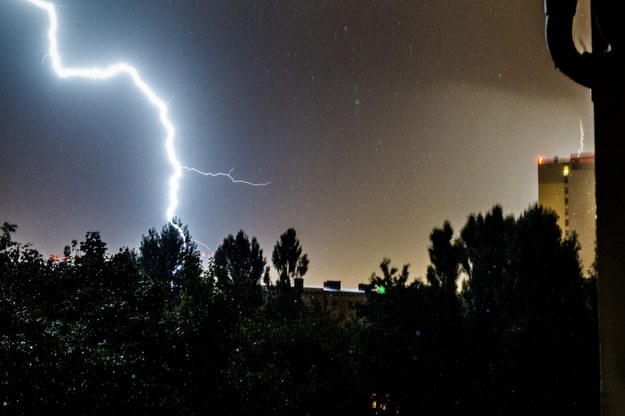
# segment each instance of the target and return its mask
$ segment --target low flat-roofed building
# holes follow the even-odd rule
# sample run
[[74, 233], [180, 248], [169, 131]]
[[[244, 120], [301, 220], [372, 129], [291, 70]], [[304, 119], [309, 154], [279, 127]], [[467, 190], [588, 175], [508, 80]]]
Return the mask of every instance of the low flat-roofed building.
[[341, 290], [341, 286], [340, 281], [326, 281], [323, 288], [304, 287], [302, 294], [303, 301], [310, 304], [317, 304], [323, 311], [330, 311], [347, 319], [355, 319], [357, 316], [358, 307], [366, 303], [367, 299], [366, 293], [362, 290]]

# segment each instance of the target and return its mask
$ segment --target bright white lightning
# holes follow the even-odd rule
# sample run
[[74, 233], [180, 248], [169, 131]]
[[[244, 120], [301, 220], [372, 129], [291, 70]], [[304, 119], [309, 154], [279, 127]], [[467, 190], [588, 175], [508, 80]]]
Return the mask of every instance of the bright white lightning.
[[579, 120], [580, 134], [580, 144], [577, 155], [579, 158], [584, 149], [584, 130], [582, 120], [580, 116]]
[[244, 180], [236, 179], [231, 175], [234, 170], [234, 167], [227, 173], [220, 172], [216, 173], [204, 172], [194, 168], [184, 166], [180, 167], [185, 170], [191, 171], [205, 176], [210, 176], [215, 177], [220, 176], [224, 176], [230, 179], [234, 183], [239, 183], [246, 184], [252, 186], [265, 186], [270, 184], [271, 182], [258, 183], [254, 183]]
[[213, 257], [214, 255], [214, 250], [212, 249], [207, 245], [199, 241], [195, 240], [193, 240], [195, 243], [204, 247], [208, 250], [207, 251], [206, 255], [209, 257]]
[[62, 78], [76, 77], [100, 80], [108, 79], [120, 75], [126, 75], [130, 77], [135, 85], [158, 111], [161, 124], [166, 132], [165, 145], [168, 161], [173, 168], [173, 172], [169, 179], [169, 202], [166, 212], [167, 219], [178, 231], [184, 240], [183, 230], [173, 221], [175, 211], [178, 205], [178, 197], [179, 183], [183, 169], [199, 173], [206, 176], [225, 176], [235, 183], [242, 183], [254, 186], [263, 186], [270, 183], [255, 183], [234, 179], [231, 175], [233, 168], [227, 173], [208, 173], [181, 165], [176, 155], [174, 147], [175, 129], [168, 115], [168, 106], [141, 77], [135, 68], [125, 63], [117, 63], [104, 68], [78, 68], [64, 67], [58, 49], [57, 35], [58, 21], [55, 6], [51, 3], [40, 0], [26, 0], [47, 12], [49, 20], [48, 38], [49, 42], [49, 51], [47, 55], [52, 61], [52, 67], [58, 76]]

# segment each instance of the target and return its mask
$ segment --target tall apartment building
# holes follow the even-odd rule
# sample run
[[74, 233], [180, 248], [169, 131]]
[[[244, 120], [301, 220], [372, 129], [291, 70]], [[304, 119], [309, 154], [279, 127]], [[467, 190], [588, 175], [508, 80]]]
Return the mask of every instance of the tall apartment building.
[[586, 276], [595, 259], [596, 233], [595, 165], [595, 154], [585, 154], [572, 155], [567, 159], [555, 157], [551, 159], [538, 158], [538, 203], [555, 211], [558, 216], [558, 224], [563, 232], [564, 236], [568, 236], [573, 232], [577, 233], [580, 246], [580, 257], [582, 264], [582, 270]]

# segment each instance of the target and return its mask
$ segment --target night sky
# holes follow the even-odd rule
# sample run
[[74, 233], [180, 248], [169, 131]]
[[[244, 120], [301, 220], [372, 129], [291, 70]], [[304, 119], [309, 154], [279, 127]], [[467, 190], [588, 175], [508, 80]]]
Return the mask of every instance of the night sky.
[[[179, 0], [64, 0], [58, 3], [60, 53], [66, 66], [105, 66], [122, 61], [132, 64], [161, 99], [168, 102], [169, 115], [176, 128], [176, 152], [181, 164], [209, 172], [232, 172], [235, 179], [272, 183], [261, 188], [233, 182], [224, 177], [207, 177], [184, 171], [176, 214], [189, 228], [193, 238], [215, 250], [225, 237], [240, 230], [258, 239], [270, 264], [271, 250], [281, 234], [292, 226], [310, 260], [305, 286], [321, 286], [324, 280], [340, 280], [348, 290], [367, 280], [386, 255], [396, 267], [410, 262], [411, 277], [425, 276], [430, 232], [448, 219], [457, 233], [471, 213], [485, 212], [497, 204], [515, 217], [537, 200], [537, 156], [569, 156], [579, 151], [583, 124], [584, 151], [594, 151], [591, 93], [556, 71], [545, 44], [543, 2], [510, 0], [379, 0], [201, 1]], [[100, 231], [112, 255], [121, 247], [137, 247], [150, 228], [161, 229], [167, 222], [168, 182], [171, 171], [164, 148], [165, 133], [156, 111], [126, 76], [106, 81], [57, 78], [48, 59], [47, 14], [24, 0], [2, 0], [0, 10], [0, 220], [18, 224], [17, 241], [30, 243], [44, 255], [58, 253], [74, 239], [83, 240], [87, 231]], [[583, 16], [574, 37], [583, 49], [586, 37]]]

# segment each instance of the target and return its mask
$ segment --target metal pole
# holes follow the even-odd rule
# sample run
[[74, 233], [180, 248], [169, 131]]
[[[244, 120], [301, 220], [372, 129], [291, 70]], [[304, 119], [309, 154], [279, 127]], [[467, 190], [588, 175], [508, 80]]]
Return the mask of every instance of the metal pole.
[[624, 61], [625, 33], [617, 1], [611, 0], [592, 0], [592, 54], [581, 54], [574, 48], [571, 31], [577, 0], [545, 0], [547, 44], [556, 67], [576, 82], [591, 88], [594, 111], [595, 133], [595, 163], [597, 218], [597, 249], [601, 384], [601, 416], [625, 416], [625, 165], [621, 150], [625, 134], [625, 66]]
[[603, 416], [625, 416], [625, 238], [625, 166], [622, 149], [625, 137], [625, 68], [620, 54], [610, 53], [598, 56], [596, 63], [596, 75], [592, 95], [594, 108], [595, 138], [595, 164], [597, 211], [597, 248], [600, 346], [601, 370], [601, 396]]

